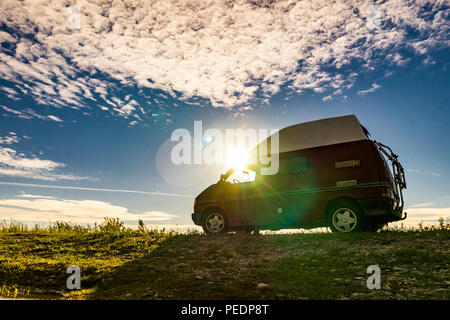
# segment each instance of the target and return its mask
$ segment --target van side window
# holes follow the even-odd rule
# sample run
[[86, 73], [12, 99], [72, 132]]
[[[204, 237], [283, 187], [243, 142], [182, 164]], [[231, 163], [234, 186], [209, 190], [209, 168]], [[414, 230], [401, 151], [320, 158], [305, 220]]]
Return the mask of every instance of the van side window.
[[280, 160], [280, 164], [279, 173], [283, 174], [294, 173], [300, 173], [308, 171], [309, 166], [307, 157], [303, 155], [296, 155], [286, 158], [281, 158]]

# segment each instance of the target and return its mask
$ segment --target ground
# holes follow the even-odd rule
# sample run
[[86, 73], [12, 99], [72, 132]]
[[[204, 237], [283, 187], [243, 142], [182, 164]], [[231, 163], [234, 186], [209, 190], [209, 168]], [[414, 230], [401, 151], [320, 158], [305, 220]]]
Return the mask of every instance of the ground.
[[[3, 226], [0, 230], [0, 297], [11, 297], [58, 299], [450, 299], [449, 267], [450, 257], [450, 228], [448, 223], [431, 229], [422, 229], [414, 231], [394, 230], [375, 233], [342, 234], [328, 233], [266, 234], [257, 235], [241, 234], [228, 234], [212, 236], [197, 233], [177, 234], [145, 229], [133, 230], [122, 228], [85, 229], [61, 225], [57, 228], [33, 229]], [[81, 270], [81, 290], [67, 290], [66, 281], [69, 276], [66, 272], [69, 265], [78, 265]], [[378, 265], [381, 270], [381, 289], [368, 290], [366, 283], [368, 276], [367, 267], [371, 265]]]

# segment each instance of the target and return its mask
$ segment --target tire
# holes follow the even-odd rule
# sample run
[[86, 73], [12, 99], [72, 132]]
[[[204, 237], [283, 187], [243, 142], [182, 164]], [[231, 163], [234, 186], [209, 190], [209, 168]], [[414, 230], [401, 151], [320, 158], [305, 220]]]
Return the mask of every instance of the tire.
[[214, 209], [214, 210], [209, 211], [203, 215], [202, 224], [203, 229], [206, 234], [217, 234], [226, 232], [228, 229], [228, 222], [225, 215], [222, 211], [218, 209]]
[[360, 232], [365, 230], [365, 217], [363, 213], [359, 208], [351, 203], [347, 202], [339, 202], [331, 207], [328, 213], [328, 224], [332, 231], [333, 232], [340, 232], [345, 233], [356, 232]]

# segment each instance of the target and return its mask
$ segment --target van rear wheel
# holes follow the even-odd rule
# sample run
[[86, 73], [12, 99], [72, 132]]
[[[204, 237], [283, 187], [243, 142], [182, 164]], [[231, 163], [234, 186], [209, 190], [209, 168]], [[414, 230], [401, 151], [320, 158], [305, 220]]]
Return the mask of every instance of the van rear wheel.
[[202, 226], [205, 233], [210, 234], [215, 234], [222, 233], [226, 231], [227, 231], [228, 225], [225, 215], [222, 211], [218, 210], [212, 210], [204, 215], [204, 218], [202, 222]]
[[364, 216], [360, 210], [352, 204], [343, 202], [335, 205], [330, 209], [328, 217], [328, 224], [333, 232], [339, 232], [346, 233], [363, 231], [365, 226], [365, 221]]

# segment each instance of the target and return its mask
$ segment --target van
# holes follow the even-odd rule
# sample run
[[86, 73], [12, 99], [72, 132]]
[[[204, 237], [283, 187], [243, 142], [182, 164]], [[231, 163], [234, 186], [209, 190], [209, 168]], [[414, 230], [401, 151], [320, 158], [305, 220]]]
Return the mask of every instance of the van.
[[[390, 222], [405, 219], [407, 214], [403, 212], [404, 202], [402, 190], [406, 188], [405, 174], [396, 154], [387, 146], [369, 138], [369, 132], [362, 126], [354, 115], [350, 115], [297, 124], [278, 131], [278, 170], [276, 174], [266, 175], [261, 174], [261, 158], [257, 152], [259, 145], [249, 153], [255, 164], [250, 164], [243, 171], [232, 168], [222, 175], [217, 183], [208, 187], [195, 198], [192, 219], [195, 224], [202, 226], [206, 234], [220, 233], [229, 231], [276, 230], [290, 228], [307, 228], [328, 227], [334, 232], [342, 232], [375, 231]], [[270, 147], [272, 136], [263, 141]]]

